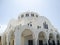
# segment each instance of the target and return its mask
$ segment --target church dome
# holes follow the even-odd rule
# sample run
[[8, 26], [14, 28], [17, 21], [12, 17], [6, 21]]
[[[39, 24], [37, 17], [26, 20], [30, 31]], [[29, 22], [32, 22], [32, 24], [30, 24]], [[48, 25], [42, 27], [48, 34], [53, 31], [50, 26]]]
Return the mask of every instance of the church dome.
[[46, 28], [50, 27], [50, 29], [53, 27], [49, 20], [45, 17], [44, 16], [40, 16], [38, 13], [34, 12], [25, 12], [21, 13], [18, 17], [18, 20], [19, 24], [24, 25], [29, 25], [33, 27], [34, 28], [43, 28], [43, 24], [45, 24], [49, 27], [46, 27]]
[[39, 14], [38, 14], [34, 12], [25, 12], [21, 14], [18, 16], [18, 21], [20, 21], [20, 24], [25, 25], [28, 23], [32, 23], [36, 22], [39, 17]]

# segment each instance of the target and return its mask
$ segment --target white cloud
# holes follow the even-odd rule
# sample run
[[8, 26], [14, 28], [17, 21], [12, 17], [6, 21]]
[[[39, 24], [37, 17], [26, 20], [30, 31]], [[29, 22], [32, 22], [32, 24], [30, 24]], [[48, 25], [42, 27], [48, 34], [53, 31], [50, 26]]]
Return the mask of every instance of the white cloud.
[[1, 25], [0, 23], [0, 34], [2, 34], [5, 30], [7, 26], [5, 24]]

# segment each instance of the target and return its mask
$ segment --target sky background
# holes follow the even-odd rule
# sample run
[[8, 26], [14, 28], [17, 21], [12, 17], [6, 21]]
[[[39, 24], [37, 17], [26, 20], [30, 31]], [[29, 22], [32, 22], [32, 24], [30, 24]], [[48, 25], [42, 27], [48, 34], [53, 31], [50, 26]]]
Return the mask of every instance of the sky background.
[[[2, 25], [6, 27], [6, 26], [10, 20], [10, 19], [15, 18], [16, 19], [21, 12], [32, 11], [36, 12], [42, 16], [44, 16], [48, 18], [52, 24], [52, 26], [53, 24], [56, 29], [57, 27], [57, 29], [60, 33], [60, 0], [0, 0], [0, 25]], [[0, 32], [3, 32], [5, 30], [0, 30]]]

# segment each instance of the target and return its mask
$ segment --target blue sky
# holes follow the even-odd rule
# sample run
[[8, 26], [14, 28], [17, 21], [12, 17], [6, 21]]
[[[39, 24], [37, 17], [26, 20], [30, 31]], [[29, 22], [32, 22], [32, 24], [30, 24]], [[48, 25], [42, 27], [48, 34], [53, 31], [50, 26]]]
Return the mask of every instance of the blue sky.
[[53, 26], [54, 24], [54, 27], [58, 29], [60, 33], [60, 0], [0, 0], [0, 24], [3, 25], [7, 25], [10, 19], [15, 18], [16, 19], [21, 12], [29, 11], [33, 11], [38, 13], [42, 16], [44, 16], [48, 18], [52, 24]]

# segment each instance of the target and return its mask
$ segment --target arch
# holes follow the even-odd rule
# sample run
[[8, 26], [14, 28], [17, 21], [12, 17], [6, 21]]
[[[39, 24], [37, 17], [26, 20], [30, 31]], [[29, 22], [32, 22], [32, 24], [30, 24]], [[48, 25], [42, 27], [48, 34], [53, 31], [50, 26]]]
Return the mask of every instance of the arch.
[[49, 40], [54, 40], [55, 38], [54, 39], [54, 35], [55, 34], [51, 33], [49, 35]]
[[55, 45], [55, 37], [53, 33], [49, 33], [49, 40], [48, 41], [49, 45]]
[[9, 45], [14, 45], [14, 40], [15, 36], [13, 31], [12, 30], [10, 34], [11, 34], [10, 36], [10, 40]]
[[47, 44], [47, 38], [45, 37], [47, 37], [45, 32], [41, 31], [40, 33], [39, 31], [38, 38], [38, 43], [39, 45], [43, 45]]
[[57, 40], [60, 40], [60, 35], [58, 33], [56, 36]]
[[21, 37], [21, 45], [33, 45], [33, 34], [31, 30], [30, 29], [26, 29], [22, 32]]
[[56, 36], [57, 41], [57, 45], [60, 45], [60, 35], [58, 33]]
[[46, 33], [42, 31], [40, 33], [39, 31], [38, 38], [40, 40], [44, 40], [46, 37]]

